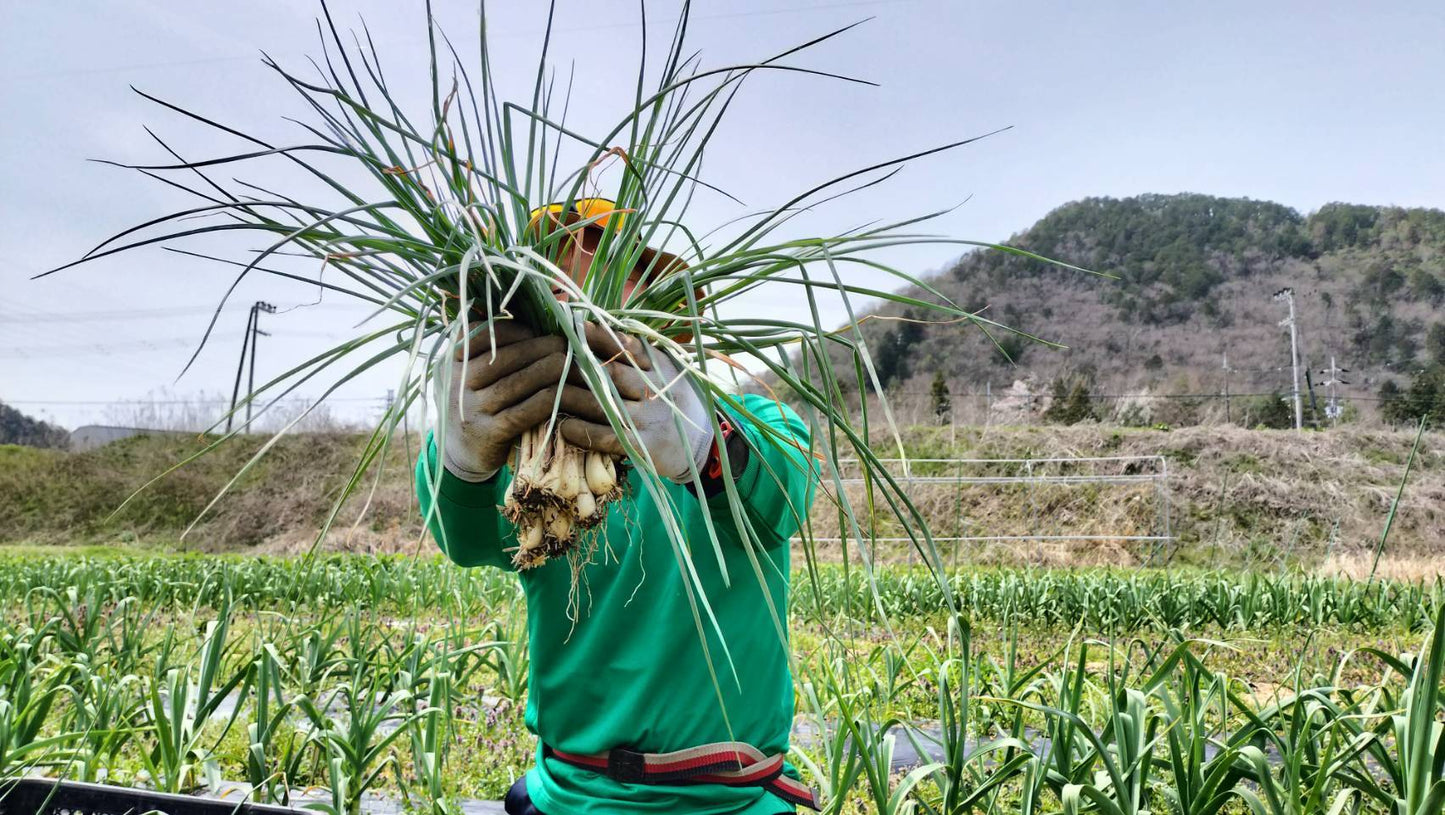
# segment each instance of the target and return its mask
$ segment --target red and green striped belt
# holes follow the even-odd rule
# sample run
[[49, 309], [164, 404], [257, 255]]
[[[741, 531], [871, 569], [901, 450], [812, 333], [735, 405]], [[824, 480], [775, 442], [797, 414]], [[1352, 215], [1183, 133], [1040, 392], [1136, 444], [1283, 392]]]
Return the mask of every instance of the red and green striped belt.
[[570, 753], [544, 745], [544, 754], [579, 768], [595, 771], [619, 782], [655, 785], [664, 784], [721, 784], [731, 786], [758, 786], [791, 803], [815, 810], [820, 809], [815, 793], [800, 782], [783, 774], [784, 755], [767, 756], [752, 746], [739, 742], [723, 742], [664, 753], [643, 753], [625, 749], [615, 749], [595, 754]]

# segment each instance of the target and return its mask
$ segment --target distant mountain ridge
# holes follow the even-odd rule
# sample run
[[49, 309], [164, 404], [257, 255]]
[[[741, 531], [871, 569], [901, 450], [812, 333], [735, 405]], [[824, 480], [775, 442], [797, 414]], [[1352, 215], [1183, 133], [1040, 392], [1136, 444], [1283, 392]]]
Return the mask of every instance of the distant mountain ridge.
[[[1150, 194], [1127, 198], [1091, 198], [1065, 204], [1003, 243], [1108, 275], [1112, 280], [990, 250], [971, 253], [926, 282], [955, 303], [1005, 324], [1069, 346], [1057, 351], [1014, 336], [999, 337], [1013, 364], [973, 327], [878, 320], [865, 324], [881, 381], [889, 389], [921, 393], [939, 370], [956, 392], [1023, 378], [1086, 374], [1105, 390], [1216, 391], [1227, 374], [1240, 392], [1288, 389], [1289, 337], [1280, 324], [1286, 310], [1271, 295], [1285, 287], [1294, 288], [1304, 365], [1316, 371], [1329, 366], [1331, 357], [1352, 370], [1351, 391], [1362, 396], [1445, 355], [1445, 211], [1334, 203], [1306, 215], [1278, 203], [1194, 194]], [[889, 307], [880, 315], [927, 317]]]

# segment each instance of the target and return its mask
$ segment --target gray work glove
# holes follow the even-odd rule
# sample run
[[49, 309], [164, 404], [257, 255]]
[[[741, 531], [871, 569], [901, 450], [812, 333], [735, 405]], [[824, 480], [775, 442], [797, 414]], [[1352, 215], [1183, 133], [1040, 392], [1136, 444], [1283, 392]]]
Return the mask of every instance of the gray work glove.
[[[443, 415], [443, 462], [446, 469], [459, 479], [472, 482], [489, 481], [504, 465], [522, 433], [549, 420], [560, 387], [562, 413], [605, 424], [605, 414], [573, 364], [566, 385], [561, 381], [567, 357], [565, 339], [559, 336], [537, 336], [533, 330], [514, 322], [497, 320], [491, 333], [483, 329], [445, 363], [448, 369], [434, 371], [438, 412]], [[587, 337], [594, 354], [604, 360], [623, 357], [615, 340], [593, 326], [588, 326]], [[625, 399], [641, 397], [646, 386], [633, 379], [618, 389]], [[640, 353], [641, 344], [627, 337], [628, 348], [641, 366], [651, 364]], [[639, 369], [626, 365], [627, 370], [640, 378]]]
[[[679, 484], [692, 480], [693, 466], [700, 474], [706, 464], [713, 444], [714, 430], [706, 405], [689, 377], [678, 378], [680, 369], [674, 361], [656, 349], [648, 347], [646, 355], [636, 354], [644, 364], [650, 357], [651, 371], [643, 371], [624, 362], [614, 362], [609, 367], [612, 378], [623, 398], [623, 406], [634, 423], [633, 443], [645, 449], [660, 475]], [[621, 441], [609, 423], [593, 421], [579, 413], [563, 421], [559, 428], [565, 440], [577, 446], [622, 457], [626, 455]], [[659, 394], [659, 390], [671, 402], [671, 406]]]

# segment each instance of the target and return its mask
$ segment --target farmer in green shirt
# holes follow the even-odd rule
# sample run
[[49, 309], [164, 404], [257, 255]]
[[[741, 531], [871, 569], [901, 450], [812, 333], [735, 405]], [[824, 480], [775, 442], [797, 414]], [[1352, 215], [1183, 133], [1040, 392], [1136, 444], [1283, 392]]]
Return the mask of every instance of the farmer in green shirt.
[[[700, 583], [722, 636], [706, 623], [700, 636], [688, 584], [652, 494], [634, 481], [625, 498], [613, 504], [593, 562], [586, 565], [575, 622], [567, 613], [573, 577], [568, 562], [555, 560], [519, 573], [527, 600], [531, 667], [525, 724], [539, 738], [536, 766], [508, 792], [505, 810], [513, 815], [661, 815], [776, 815], [816, 804], [784, 757], [789, 745], [794, 695], [787, 642], [781, 641], [764, 590], [786, 627], [790, 540], [813, 497], [806, 459], [810, 432], [791, 409], [763, 396], [741, 396], [748, 413], [796, 444], [785, 444], [737, 414], [720, 413], [723, 438], [717, 440], [700, 396], [688, 385], [672, 386], [667, 395], [691, 420], [680, 434], [672, 409], [651, 396], [649, 385], [676, 377], [676, 364], [655, 350], [632, 344], [624, 356], [604, 332], [588, 333], [599, 359], [627, 358], [607, 366], [637, 429], [637, 439], [667, 481], [663, 489], [676, 508]], [[495, 349], [485, 332], [466, 349], [466, 386], [449, 394], [444, 450], [429, 442], [417, 464], [418, 495], [435, 541], [454, 563], [510, 569], [516, 529], [498, 512], [510, 474], [505, 462], [519, 435], [549, 418], [566, 362], [562, 338], [537, 336], [515, 323], [496, 321]], [[563, 385], [561, 434], [577, 446], [620, 455], [622, 450], [589, 390], [573, 384]], [[756, 553], [767, 583], [760, 585], [723, 487], [718, 446], [723, 445], [752, 531], [764, 546]], [[585, 263], [596, 238], [584, 236], [562, 265]], [[726, 585], [707, 531], [707, 515], [723, 548], [730, 585]], [[689, 475], [695, 465], [707, 500], [699, 500]], [[460, 381], [464, 362], [457, 358], [452, 382]], [[654, 257], [649, 249], [635, 274]]]

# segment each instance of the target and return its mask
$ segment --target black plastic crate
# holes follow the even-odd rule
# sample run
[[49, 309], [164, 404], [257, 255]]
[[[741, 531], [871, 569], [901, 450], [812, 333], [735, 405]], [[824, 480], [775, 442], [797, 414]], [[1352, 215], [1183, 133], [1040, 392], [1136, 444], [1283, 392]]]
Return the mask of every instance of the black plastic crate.
[[129, 788], [88, 783], [34, 778], [0, 782], [0, 815], [144, 815], [148, 813], [162, 813], [166, 815], [300, 815], [305, 811], [284, 807], [154, 792]]

